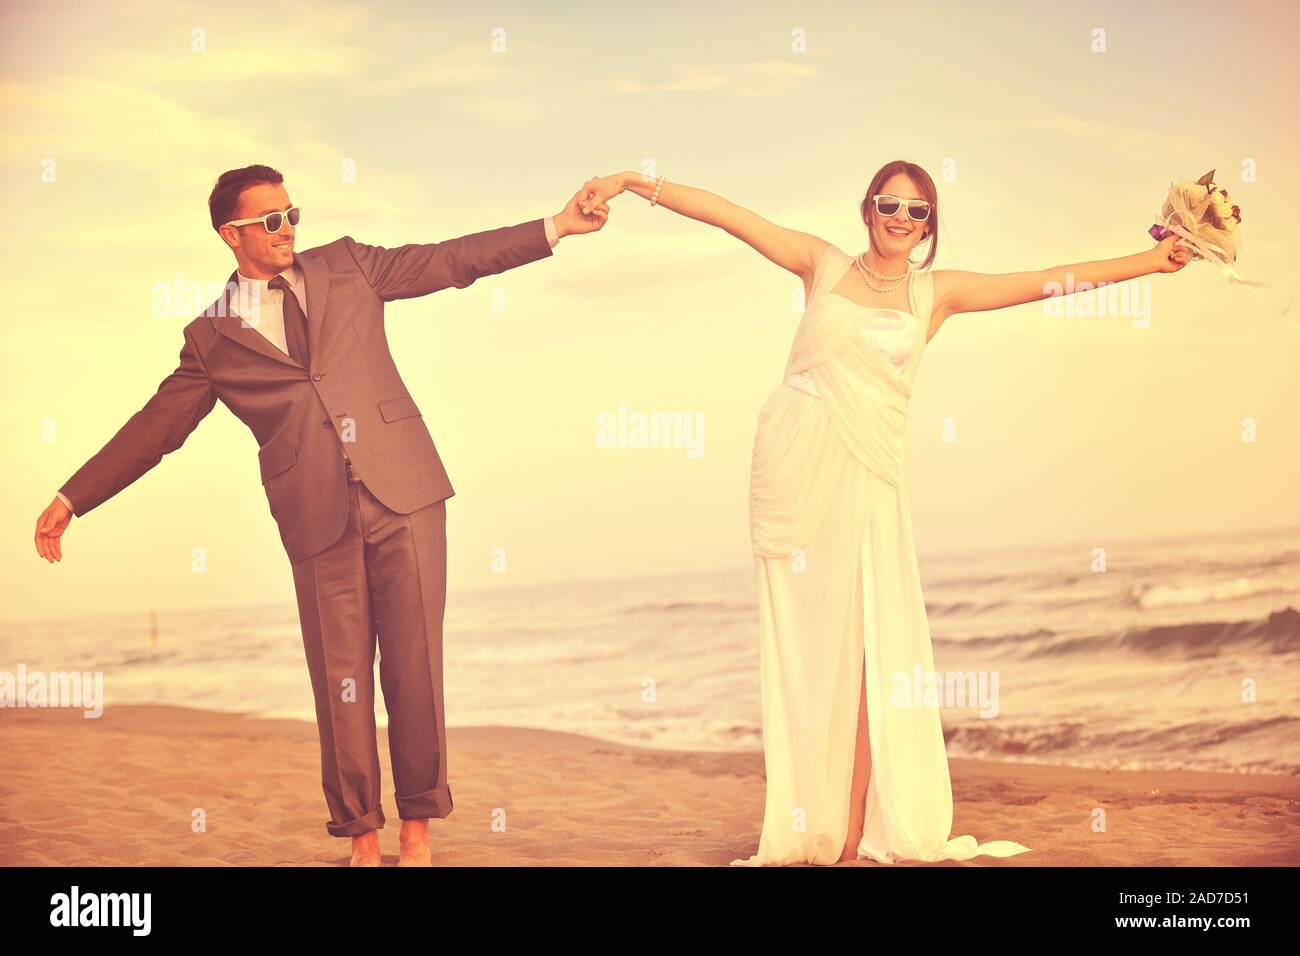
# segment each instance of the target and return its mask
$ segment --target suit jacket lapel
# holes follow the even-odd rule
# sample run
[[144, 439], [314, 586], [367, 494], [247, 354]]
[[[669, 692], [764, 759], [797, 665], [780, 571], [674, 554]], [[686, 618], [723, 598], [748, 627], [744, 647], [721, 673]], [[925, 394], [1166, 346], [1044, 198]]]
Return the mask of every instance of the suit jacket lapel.
[[[231, 275], [224, 289], [212, 319], [218, 331], [232, 340], [267, 357], [295, 368], [303, 369], [302, 365], [270, 342], [261, 331], [245, 322], [239, 313], [240, 303], [237, 268]], [[309, 350], [314, 358], [318, 356], [323, 326], [323, 317], [330, 279], [328, 267], [318, 257], [303, 257], [295, 254], [295, 259], [305, 278], [308, 305], [307, 316]]]
[[305, 277], [307, 300], [308, 349], [314, 366], [321, 353], [323, 318], [330, 280], [329, 271], [324, 262], [317, 256], [303, 257], [295, 254], [295, 260]]

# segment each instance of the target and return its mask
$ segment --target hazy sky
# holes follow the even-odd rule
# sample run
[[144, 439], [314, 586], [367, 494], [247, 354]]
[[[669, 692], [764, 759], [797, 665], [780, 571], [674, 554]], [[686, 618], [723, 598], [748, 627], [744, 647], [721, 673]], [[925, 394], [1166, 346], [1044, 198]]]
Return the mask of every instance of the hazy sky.
[[[897, 157], [923, 164], [940, 186], [941, 239], [935, 267], [1006, 273], [1139, 252], [1170, 180], [1214, 169], [1245, 210], [1243, 276], [1294, 284], [1300, 160], [1295, 113], [1297, 14], [1293, 3], [1157, 3], [745, 4], [520, 4], [166, 3], [3, 5], [0, 274], [6, 294], [4, 568], [11, 616], [292, 601], [292, 576], [259, 482], [254, 437], [220, 402], [181, 448], [129, 488], [69, 527], [61, 563], [50, 567], [32, 546], [35, 520], [59, 486], [145, 402], [176, 364], [188, 315], [154, 316], [157, 284], [223, 282], [235, 261], [208, 223], [206, 197], [220, 172], [259, 161], [278, 168], [303, 212], [299, 250], [347, 235], [377, 245], [437, 241], [555, 213], [588, 176], [648, 167], [858, 252], [866, 245], [856, 208], [874, 170]], [[448, 507], [452, 588], [749, 565], [747, 474], [758, 411], [781, 377], [799, 314], [792, 306], [801, 283], [731, 236], [625, 193], [602, 233], [562, 239], [553, 257], [471, 285], [387, 306], [389, 344], [458, 490]], [[1041, 305], [952, 317], [926, 348], [912, 398], [906, 468], [919, 553], [1189, 534], [1300, 524], [1300, 331], [1278, 318], [1286, 294], [1251, 295], [1202, 262], [1137, 282], [1141, 315], [1048, 316]], [[620, 408], [703, 415], [703, 455], [680, 448], [600, 448], [597, 417]], [[506, 573], [491, 570], [493, 548], [505, 549]], [[193, 573], [193, 549], [204, 549], [206, 573]]]

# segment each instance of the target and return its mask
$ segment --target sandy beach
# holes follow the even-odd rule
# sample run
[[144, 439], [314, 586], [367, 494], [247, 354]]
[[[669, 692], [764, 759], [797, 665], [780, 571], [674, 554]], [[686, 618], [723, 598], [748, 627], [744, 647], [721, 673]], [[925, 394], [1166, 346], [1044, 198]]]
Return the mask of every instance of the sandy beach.
[[[314, 725], [173, 707], [118, 705], [96, 720], [60, 709], [9, 709], [0, 714], [7, 770], [0, 782], [0, 866], [70, 865], [347, 865], [350, 841], [328, 836], [318, 776], [319, 749]], [[576, 735], [512, 727], [468, 727], [449, 730], [453, 814], [429, 824], [434, 865], [722, 865], [753, 852], [760, 831], [764, 792], [762, 754], [650, 751]], [[953, 758], [954, 834], [1020, 841], [1035, 851], [1017, 856], [918, 866], [1295, 865], [1300, 862], [1300, 778], [1183, 771], [1131, 772], [1001, 763]], [[399, 823], [392, 797], [385, 731], [379, 730], [387, 826], [380, 832], [385, 864], [396, 863]], [[195, 807], [206, 813], [206, 832], [191, 830]], [[1096, 809], [1105, 810], [1106, 832], [1093, 832]], [[864, 860], [844, 866], [877, 866]]]

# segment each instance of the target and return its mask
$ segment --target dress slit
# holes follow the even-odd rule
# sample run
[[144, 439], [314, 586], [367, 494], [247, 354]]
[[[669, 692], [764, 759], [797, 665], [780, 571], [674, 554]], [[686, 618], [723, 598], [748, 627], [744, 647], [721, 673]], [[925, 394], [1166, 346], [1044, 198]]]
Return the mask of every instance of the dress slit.
[[[858, 706], [854, 725], [853, 740], [853, 761], [851, 766], [856, 767], [857, 743], [865, 711], [868, 735], [867, 786], [863, 792], [862, 799], [863, 827], [865, 832], [867, 817], [866, 811], [867, 799], [874, 774], [874, 751], [870, 745], [870, 732], [871, 722], [869, 718], [868, 696], [866, 686], [866, 663], [864, 654], [859, 672], [860, 679], [858, 695]], [[850, 817], [853, 809], [853, 776], [851, 771], [848, 801]], [[846, 821], [846, 830], [841, 852], [848, 846], [848, 825], [850, 821]], [[857, 858], [857, 847], [853, 855]], [[861, 844], [861, 835], [857, 841]]]

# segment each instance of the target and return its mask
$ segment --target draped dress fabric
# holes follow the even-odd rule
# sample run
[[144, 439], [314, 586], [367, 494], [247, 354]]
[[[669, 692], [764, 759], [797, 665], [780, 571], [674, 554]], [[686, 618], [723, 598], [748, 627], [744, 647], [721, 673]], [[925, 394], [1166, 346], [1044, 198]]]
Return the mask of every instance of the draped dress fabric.
[[979, 844], [973, 836], [950, 837], [954, 807], [938, 703], [925, 678], [933, 673], [932, 645], [913, 541], [903, 462], [907, 409], [933, 306], [932, 275], [914, 270], [907, 283], [910, 312], [862, 306], [832, 291], [854, 260], [832, 243], [821, 256], [786, 368], [786, 377], [760, 411], [751, 464], [750, 529], [758, 583], [761, 641], [761, 708], [766, 776], [764, 821], [756, 854], [731, 865], [836, 863], [846, 843], [860, 693], [864, 674], [872, 768], [865, 800], [865, 827], [856, 855], [882, 863], [1010, 856], [1030, 849], [1009, 840]]

